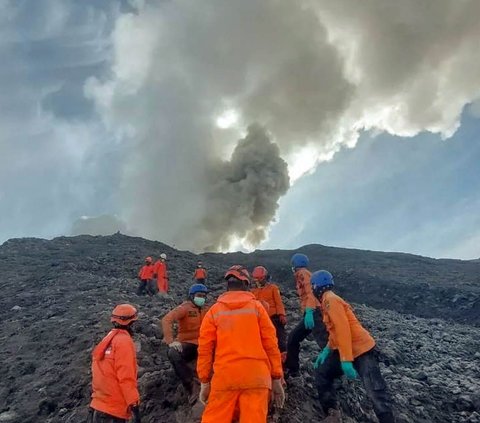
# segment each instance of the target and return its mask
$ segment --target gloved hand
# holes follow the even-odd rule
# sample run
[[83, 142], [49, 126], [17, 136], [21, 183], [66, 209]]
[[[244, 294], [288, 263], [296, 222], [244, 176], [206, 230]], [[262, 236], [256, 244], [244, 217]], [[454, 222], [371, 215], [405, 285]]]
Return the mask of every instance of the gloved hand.
[[206, 405], [210, 392], [211, 387], [210, 384], [211, 383], [201, 383], [200, 391], [199, 395], [199, 399], [202, 404]]
[[181, 342], [177, 341], [174, 341], [168, 345], [170, 346], [168, 347], [172, 348], [181, 353], [183, 349]]
[[141, 423], [141, 419], [139, 407], [138, 405], [132, 405], [131, 407], [132, 419], [133, 423]]
[[283, 408], [285, 401], [285, 391], [284, 391], [282, 378], [278, 379], [272, 379], [272, 389], [273, 401], [276, 408]]
[[325, 346], [322, 351], [318, 354], [317, 358], [314, 364], [314, 368], [316, 369], [317, 368], [322, 364], [323, 364], [329, 355], [331, 351], [331, 349], [327, 346]]
[[357, 379], [359, 376], [357, 372], [353, 366], [353, 362], [343, 361], [341, 363], [341, 367], [343, 372], [347, 378], [347, 379], [354, 380], [352, 379]]
[[304, 323], [305, 328], [309, 330], [313, 329], [315, 324], [314, 321], [313, 315], [314, 309], [310, 308], [306, 308], [305, 310]]
[[287, 324], [287, 320], [285, 315], [281, 314], [280, 316], [279, 314], [279, 319], [280, 323], [284, 326]]

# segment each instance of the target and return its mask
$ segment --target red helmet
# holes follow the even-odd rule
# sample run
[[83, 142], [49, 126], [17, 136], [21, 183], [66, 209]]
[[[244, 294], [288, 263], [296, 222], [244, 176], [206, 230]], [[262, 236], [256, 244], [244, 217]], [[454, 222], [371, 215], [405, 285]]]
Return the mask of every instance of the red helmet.
[[145, 258], [145, 262], [147, 262], [151, 263], [153, 261], [152, 257], [149, 256]]
[[258, 266], [254, 268], [252, 274], [253, 279], [255, 279], [261, 281], [267, 280], [268, 274], [268, 273], [267, 269], [263, 266]]
[[111, 319], [111, 323], [116, 323], [123, 326], [127, 326], [132, 322], [138, 320], [138, 314], [136, 308], [129, 304], [121, 304], [116, 306], [112, 312]]
[[250, 283], [250, 276], [248, 270], [243, 267], [244, 266], [238, 265], [233, 265], [235, 266], [231, 266], [225, 274], [224, 278], [228, 280], [231, 276], [239, 280], [243, 281], [248, 284]]

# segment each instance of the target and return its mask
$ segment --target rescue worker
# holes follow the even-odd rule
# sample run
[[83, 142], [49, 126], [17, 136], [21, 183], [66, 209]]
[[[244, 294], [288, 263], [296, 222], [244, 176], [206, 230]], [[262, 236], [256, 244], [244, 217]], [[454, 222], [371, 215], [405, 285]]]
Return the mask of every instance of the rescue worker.
[[311, 274], [308, 269], [309, 261], [308, 257], [303, 254], [297, 253], [292, 256], [291, 261], [292, 270], [295, 278], [296, 288], [300, 301], [300, 309], [303, 315], [301, 320], [289, 334], [287, 342], [287, 358], [285, 364], [287, 371], [287, 377], [294, 378], [300, 376], [299, 369], [299, 355], [301, 343], [311, 332], [320, 349], [324, 347], [327, 341], [327, 334], [321, 317], [320, 304], [313, 294], [310, 280]]
[[167, 257], [165, 253], [161, 253], [159, 260], [155, 263], [154, 268], [154, 277], [157, 281], [157, 288], [159, 293], [164, 294], [168, 293], [169, 285], [169, 281], [167, 267]]
[[91, 423], [125, 423], [131, 419], [136, 423], [141, 423], [139, 407], [140, 398], [137, 386], [137, 370], [136, 351], [132, 336], [132, 325], [138, 318], [136, 308], [129, 304], [120, 304], [115, 307], [111, 316], [113, 328], [94, 349], [92, 355], [92, 400], [90, 404], [91, 408], [89, 418]]
[[[199, 383], [194, 378], [194, 370], [188, 365], [197, 359], [198, 340], [201, 323], [208, 309], [205, 305], [208, 290], [206, 286], [202, 284], [193, 284], [188, 291], [189, 299], [165, 315], [161, 322], [164, 336], [164, 341], [169, 347], [167, 355], [177, 375], [181, 381], [189, 396], [189, 403], [192, 404], [197, 400], [199, 389]], [[173, 326], [174, 322], [178, 325], [177, 335], [174, 339], [173, 332]]]
[[327, 271], [321, 270], [312, 274], [311, 281], [315, 297], [320, 300], [323, 317], [328, 333], [328, 343], [319, 354], [315, 363], [316, 373], [316, 381], [320, 402], [324, 412], [327, 416], [322, 422], [327, 423], [336, 423], [342, 421], [334, 385], [334, 379], [339, 378], [343, 374], [349, 379], [361, 379], [368, 395], [371, 399], [379, 423], [391, 423], [395, 422], [392, 410], [391, 398], [387, 390], [386, 384], [381, 374], [378, 363], [378, 353], [375, 347], [375, 340], [357, 319], [350, 305], [340, 297], [333, 292], [334, 282], [332, 275]]
[[278, 342], [278, 346], [282, 357], [282, 362], [284, 362], [286, 358], [286, 333], [285, 326], [287, 322], [285, 310], [278, 286], [275, 284], [270, 282], [270, 275], [265, 267], [262, 266], [258, 266], [253, 269], [252, 278], [256, 285], [251, 291], [254, 295], [256, 299], [263, 303], [264, 302], [268, 304], [266, 309], [275, 328]]
[[197, 266], [194, 272], [193, 278], [197, 283], [201, 284], [205, 284], [206, 282], [207, 276], [207, 272], [203, 265], [202, 261], [197, 261]]
[[272, 390], [275, 404], [279, 408], [283, 407], [285, 396], [282, 384], [283, 376], [280, 353], [277, 344], [274, 327], [263, 305], [257, 301], [251, 292], [247, 292], [250, 281], [249, 273], [244, 267], [237, 265], [232, 267], [226, 272], [227, 292], [221, 295], [205, 316], [200, 331], [197, 366], [197, 370], [201, 385], [199, 400], [206, 405], [202, 418], [202, 423], [230, 423], [237, 408], [239, 416], [239, 423], [266, 423], [270, 390]]
[[146, 257], [144, 266], [140, 270], [138, 275], [139, 281], [139, 285], [137, 291], [137, 295], [144, 295], [146, 291], [149, 296], [155, 295], [156, 291], [156, 284], [154, 278], [154, 267], [152, 257]]

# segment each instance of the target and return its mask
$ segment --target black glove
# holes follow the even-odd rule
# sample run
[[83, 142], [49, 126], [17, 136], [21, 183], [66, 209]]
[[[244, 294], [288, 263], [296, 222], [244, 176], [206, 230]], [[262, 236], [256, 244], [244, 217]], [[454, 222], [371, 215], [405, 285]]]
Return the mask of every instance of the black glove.
[[132, 421], [134, 422], [132, 423], [141, 423], [141, 419], [140, 412], [138, 405], [133, 405], [135, 406], [131, 406], [131, 410], [133, 417]]

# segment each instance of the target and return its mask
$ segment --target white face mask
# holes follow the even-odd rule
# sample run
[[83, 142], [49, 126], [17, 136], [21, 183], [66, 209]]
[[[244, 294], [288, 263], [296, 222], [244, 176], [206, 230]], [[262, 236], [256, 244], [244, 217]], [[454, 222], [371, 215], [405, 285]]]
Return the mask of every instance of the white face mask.
[[200, 297], [194, 297], [193, 300], [194, 304], [198, 306], [199, 307], [203, 307], [206, 301], [206, 298]]

